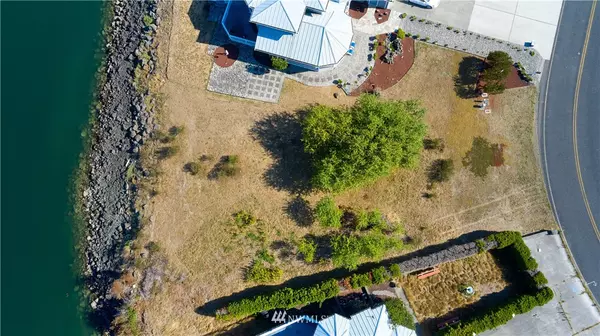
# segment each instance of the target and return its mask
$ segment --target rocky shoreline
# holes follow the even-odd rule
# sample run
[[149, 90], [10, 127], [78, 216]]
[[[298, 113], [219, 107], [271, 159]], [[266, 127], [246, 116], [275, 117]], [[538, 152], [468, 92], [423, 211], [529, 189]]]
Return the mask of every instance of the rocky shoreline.
[[86, 220], [86, 234], [84, 238], [84, 279], [89, 301], [88, 317], [91, 324], [100, 331], [107, 331], [127, 299], [114, 297], [110, 289], [114, 281], [120, 277], [126, 265], [122, 254], [127, 243], [134, 239], [139, 227], [139, 212], [134, 208], [138, 192], [130, 178], [140, 171], [139, 160], [140, 147], [156, 127], [153, 116], [153, 107], [146, 107], [148, 88], [140, 84], [140, 76], [147, 78], [153, 74], [157, 62], [154, 37], [159, 23], [157, 0], [115, 0], [106, 14], [112, 17], [107, 30], [105, 50], [106, 54], [103, 77], [97, 96], [98, 102], [94, 111], [91, 142], [86, 156], [87, 184], [84, 188], [80, 204]]

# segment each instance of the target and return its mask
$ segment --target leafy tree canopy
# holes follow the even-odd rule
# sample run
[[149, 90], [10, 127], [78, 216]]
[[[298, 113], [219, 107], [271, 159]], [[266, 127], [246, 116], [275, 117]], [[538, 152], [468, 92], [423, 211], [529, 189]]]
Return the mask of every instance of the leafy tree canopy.
[[485, 69], [482, 76], [485, 82], [496, 82], [501, 81], [507, 78], [510, 73], [513, 62], [511, 58], [506, 52], [500, 51], [494, 51], [489, 53], [486, 59], [487, 60], [488, 68]]
[[386, 175], [397, 167], [412, 167], [417, 163], [426, 131], [426, 126], [423, 121], [425, 111], [418, 101], [382, 100], [373, 95], [365, 94], [360, 97], [352, 108], [337, 109], [322, 105], [312, 106], [303, 122], [303, 142], [305, 151], [311, 156], [314, 173], [312, 182], [315, 187], [329, 191], [339, 191], [364, 184]]

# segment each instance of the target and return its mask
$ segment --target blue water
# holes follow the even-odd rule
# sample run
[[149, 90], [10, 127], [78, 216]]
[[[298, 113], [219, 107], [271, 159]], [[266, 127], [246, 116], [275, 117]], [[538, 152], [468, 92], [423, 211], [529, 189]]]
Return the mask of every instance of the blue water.
[[1, 220], [2, 304], [1, 315], [3, 335], [87, 335], [91, 333], [78, 310], [80, 302], [76, 289], [76, 276], [73, 271], [74, 253], [73, 222], [69, 214], [72, 208], [69, 186], [82, 148], [81, 132], [87, 124], [94, 85], [94, 74], [98, 66], [98, 59], [95, 54], [99, 45], [103, 3], [99, 1], [55, 1], [34, 2], [26, 1], [1, 1], [1, 160]]

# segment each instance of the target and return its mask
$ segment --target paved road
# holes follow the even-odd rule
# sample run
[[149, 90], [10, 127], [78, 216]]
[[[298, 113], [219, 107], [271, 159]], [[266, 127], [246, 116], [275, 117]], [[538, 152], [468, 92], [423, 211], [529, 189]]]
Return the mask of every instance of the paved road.
[[[596, 5], [595, 13], [591, 16], [594, 6], [592, 1], [565, 1], [550, 69], [546, 100], [541, 102], [546, 111], [541, 116], [540, 144], [542, 165], [546, 174], [546, 182], [554, 210], [577, 264], [597, 301], [600, 301], [600, 237], [598, 225], [600, 221], [600, 4]], [[581, 56], [585, 56], [584, 65], [580, 73]], [[577, 100], [577, 109], [573, 104]]]

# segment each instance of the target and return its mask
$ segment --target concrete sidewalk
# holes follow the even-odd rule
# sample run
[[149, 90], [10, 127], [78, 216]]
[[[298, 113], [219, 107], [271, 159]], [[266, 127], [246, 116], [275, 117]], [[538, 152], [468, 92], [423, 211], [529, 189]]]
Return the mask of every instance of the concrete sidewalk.
[[557, 335], [600, 336], [600, 313], [586, 292], [581, 281], [577, 276], [574, 268], [569, 259], [559, 235], [543, 232], [524, 238], [527, 245], [532, 250], [532, 255], [537, 261], [540, 269], [546, 276], [555, 295], [554, 299], [546, 305], [534, 309], [526, 314], [518, 315], [506, 324], [493, 330], [485, 332], [479, 335], [492, 336], [537, 335], [552, 336]]

